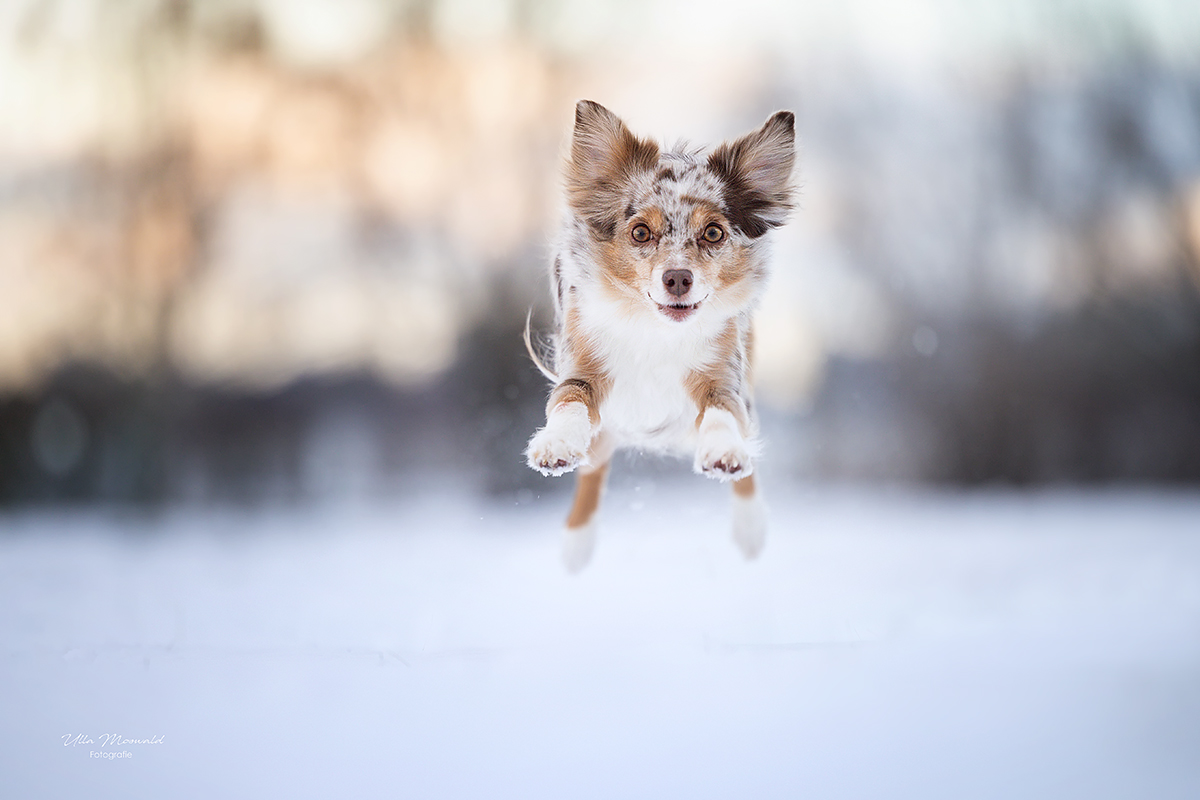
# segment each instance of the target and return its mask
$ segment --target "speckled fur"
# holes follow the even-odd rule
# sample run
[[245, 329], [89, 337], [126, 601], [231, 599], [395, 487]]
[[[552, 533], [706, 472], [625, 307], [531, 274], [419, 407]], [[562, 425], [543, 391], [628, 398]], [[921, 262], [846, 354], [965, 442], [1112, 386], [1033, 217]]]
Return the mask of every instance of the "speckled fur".
[[[555, 383], [547, 408], [547, 424], [535, 434], [526, 452], [531, 468], [556, 475], [582, 467], [588, 475], [602, 474], [614, 449], [628, 447], [692, 456], [697, 473], [737, 482], [738, 509], [759, 503], [735, 521], [740, 544], [749, 556], [761, 548], [764, 514], [751, 476], [758, 445], [750, 375], [751, 316], [768, 271], [767, 232], [785, 222], [791, 207], [791, 177], [794, 155], [794, 119], [790, 112], [775, 113], [761, 129], [709, 151], [680, 146], [664, 152], [655, 142], [635, 137], [613, 113], [589, 100], [577, 105], [571, 156], [566, 172], [567, 215], [558, 243], [551, 273], [557, 321], [552, 368], [540, 365]], [[568, 529], [568, 551], [572, 529], [593, 531], [592, 521], [574, 514]], [[688, 274], [683, 295], [669, 288], [670, 275], [679, 275]], [[586, 491], [597, 494], [596, 479], [590, 478]], [[570, 564], [580, 561], [577, 552], [566, 557]]]

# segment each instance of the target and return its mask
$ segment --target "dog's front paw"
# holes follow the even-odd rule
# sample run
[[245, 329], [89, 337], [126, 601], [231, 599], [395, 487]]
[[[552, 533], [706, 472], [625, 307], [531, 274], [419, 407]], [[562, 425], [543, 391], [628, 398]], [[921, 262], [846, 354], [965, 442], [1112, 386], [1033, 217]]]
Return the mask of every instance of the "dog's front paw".
[[546, 425], [532, 437], [526, 450], [527, 461], [530, 467], [548, 476], [556, 476], [569, 472], [586, 463], [587, 455], [592, 436], [592, 426], [586, 406], [582, 403], [572, 402], [556, 408], [549, 417]]
[[745, 448], [735, 447], [709, 453], [698, 452], [694, 466], [695, 471], [723, 482], [748, 477], [753, 471], [751, 456]]
[[557, 431], [548, 426], [536, 433], [529, 443], [526, 453], [529, 466], [547, 476], [557, 476], [572, 471], [585, 462], [588, 441], [572, 435], [568, 432]]
[[696, 472], [721, 481], [728, 481], [747, 477], [753, 472], [752, 457], [749, 446], [734, 426], [726, 424], [709, 424], [708, 417], [713, 412], [706, 413], [706, 422], [701, 428], [693, 467]]

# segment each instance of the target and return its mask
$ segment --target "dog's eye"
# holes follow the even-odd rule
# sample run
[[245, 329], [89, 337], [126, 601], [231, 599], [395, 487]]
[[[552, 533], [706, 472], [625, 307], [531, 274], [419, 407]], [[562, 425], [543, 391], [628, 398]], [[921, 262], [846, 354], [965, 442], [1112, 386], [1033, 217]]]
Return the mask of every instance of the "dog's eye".
[[707, 226], [703, 233], [703, 239], [709, 243], [717, 243], [723, 240], [725, 233], [723, 229], [718, 225], [714, 223]]
[[644, 224], [639, 224], [632, 229], [631, 236], [634, 241], [638, 243], [646, 243], [652, 238], [652, 234], [649, 228]]

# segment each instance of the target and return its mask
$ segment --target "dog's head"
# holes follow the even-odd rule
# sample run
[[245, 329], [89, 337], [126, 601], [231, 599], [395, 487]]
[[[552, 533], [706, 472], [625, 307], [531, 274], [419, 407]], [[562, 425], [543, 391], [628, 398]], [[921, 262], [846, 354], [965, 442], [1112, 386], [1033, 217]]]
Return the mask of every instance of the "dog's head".
[[791, 207], [791, 176], [794, 159], [794, 115], [790, 112], [776, 112], [760, 129], [708, 152], [681, 150], [663, 152], [655, 142], [635, 137], [621, 120], [601, 105], [583, 100], [577, 106], [567, 185], [568, 204], [584, 240], [576, 245], [587, 248], [600, 269], [599, 282], [608, 295], [637, 313], [645, 312], [674, 325], [710, 315], [729, 317], [745, 309], [754, 299], [765, 275], [765, 259], [761, 245], [765, 233], [785, 222]]

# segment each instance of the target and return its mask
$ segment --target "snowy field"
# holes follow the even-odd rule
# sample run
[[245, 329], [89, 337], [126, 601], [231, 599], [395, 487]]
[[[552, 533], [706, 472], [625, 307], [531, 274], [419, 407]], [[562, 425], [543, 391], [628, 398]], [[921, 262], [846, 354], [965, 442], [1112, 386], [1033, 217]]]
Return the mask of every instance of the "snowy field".
[[812, 488], [771, 494], [773, 534], [760, 561], [746, 564], [726, 536], [725, 493], [698, 479], [658, 491], [612, 490], [595, 559], [583, 575], [571, 576], [559, 565], [556, 529], [567, 499], [559, 496], [504, 506], [467, 496], [429, 495], [418, 503], [262, 511], [173, 510], [147, 517], [119, 512], [20, 512], [0, 516], [0, 797], [17, 798], [1200, 798], [1200, 493], [957, 494]]

